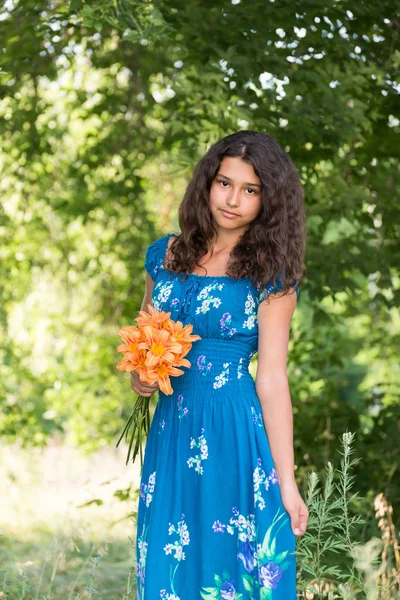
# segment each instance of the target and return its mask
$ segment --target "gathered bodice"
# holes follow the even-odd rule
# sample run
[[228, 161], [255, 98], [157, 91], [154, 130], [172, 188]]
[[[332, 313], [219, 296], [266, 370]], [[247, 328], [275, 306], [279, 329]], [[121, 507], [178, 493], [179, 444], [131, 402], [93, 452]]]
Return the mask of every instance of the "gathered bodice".
[[[146, 270], [153, 279], [152, 305], [155, 309], [170, 312], [173, 320], [193, 325], [193, 334], [199, 335], [202, 339], [193, 343], [192, 349], [186, 357], [192, 364], [190, 377], [185, 376], [172, 379], [174, 390], [180, 389], [185, 385], [193, 386], [193, 376], [201, 388], [206, 381], [216, 390], [227, 383], [245, 385], [252, 385], [252, 379], [248, 369], [249, 362], [258, 349], [258, 326], [257, 313], [260, 302], [269, 294], [279, 290], [270, 282], [260, 292], [248, 278], [234, 279], [228, 276], [206, 276], [195, 274], [186, 275], [174, 273], [166, 269], [163, 265], [169, 237], [176, 234], [170, 233], [152, 243], [147, 249], [145, 263]], [[299, 285], [295, 292], [299, 294]]]

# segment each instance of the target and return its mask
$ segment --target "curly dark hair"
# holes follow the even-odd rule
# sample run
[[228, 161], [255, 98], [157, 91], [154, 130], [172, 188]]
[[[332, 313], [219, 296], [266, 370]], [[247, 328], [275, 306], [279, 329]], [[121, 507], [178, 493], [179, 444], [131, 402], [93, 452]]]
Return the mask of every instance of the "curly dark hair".
[[226, 274], [234, 279], [249, 278], [258, 289], [262, 289], [270, 280], [276, 285], [276, 276], [281, 279], [282, 293], [287, 293], [294, 282], [300, 282], [305, 271], [304, 260], [306, 242], [304, 194], [295, 166], [280, 145], [266, 133], [247, 130], [228, 135], [212, 145], [196, 166], [179, 209], [179, 224], [181, 233], [173, 239], [165, 265], [167, 269], [179, 273], [191, 273], [200, 258], [206, 254], [216, 231], [209, 207], [209, 195], [212, 182], [217, 174], [223, 157], [237, 157], [253, 166], [254, 171], [261, 181], [261, 210], [231, 251]]

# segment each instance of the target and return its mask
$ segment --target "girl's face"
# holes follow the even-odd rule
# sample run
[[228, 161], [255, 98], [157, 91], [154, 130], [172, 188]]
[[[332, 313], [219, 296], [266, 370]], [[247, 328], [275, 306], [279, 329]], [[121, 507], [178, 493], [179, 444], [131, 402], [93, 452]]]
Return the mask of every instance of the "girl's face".
[[[261, 181], [255, 173], [252, 165], [247, 163], [236, 157], [224, 157], [217, 174], [212, 183], [210, 191], [210, 210], [217, 227], [230, 230], [237, 229], [247, 229], [248, 225], [257, 217], [261, 208]], [[232, 212], [235, 216], [227, 214]]]

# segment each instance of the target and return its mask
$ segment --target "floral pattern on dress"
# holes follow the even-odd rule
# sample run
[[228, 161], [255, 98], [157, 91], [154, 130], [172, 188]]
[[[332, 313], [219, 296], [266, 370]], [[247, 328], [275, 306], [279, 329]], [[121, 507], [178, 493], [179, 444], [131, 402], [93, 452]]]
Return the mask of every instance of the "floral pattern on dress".
[[260, 303], [271, 294], [276, 292], [277, 290], [271, 282], [266, 285], [261, 292], [259, 298], [259, 303]]
[[171, 306], [175, 308], [180, 302], [180, 299], [178, 298], [173, 298], [170, 302]]
[[198, 369], [202, 374], [206, 376], [208, 372], [211, 368], [212, 366], [212, 362], [207, 362], [206, 356], [204, 355], [200, 355], [197, 360], [197, 365]]
[[181, 561], [185, 560], [186, 556], [183, 547], [190, 544], [190, 536], [187, 524], [185, 520], [185, 516], [182, 512], [181, 519], [176, 526], [170, 522], [169, 525], [168, 534], [171, 535], [176, 534], [179, 538], [172, 543], [167, 543], [164, 547], [165, 554], [169, 555], [173, 554], [173, 558], [177, 560], [175, 567], [170, 569], [170, 585], [172, 593], [169, 593], [165, 588], [160, 591], [160, 598], [171, 600], [171, 599], [180, 600], [176, 593], [174, 585], [174, 581], [177, 569]]
[[220, 320], [220, 324], [221, 336], [224, 337], [230, 337], [234, 336], [237, 332], [237, 329], [232, 327], [232, 315], [228, 312], [224, 312]]
[[[278, 508], [269, 527], [266, 532], [262, 543], [258, 543], [255, 522], [255, 517], [252, 513], [246, 517], [239, 512], [236, 506], [232, 510], [233, 515], [227, 525], [219, 520], [215, 521], [212, 526], [215, 533], [228, 533], [234, 535], [237, 530], [238, 546], [237, 558], [241, 561], [245, 572], [241, 574], [243, 588], [249, 593], [250, 598], [260, 598], [260, 600], [272, 600], [272, 590], [277, 588], [285, 570], [291, 566], [295, 558], [289, 559], [290, 555], [295, 555], [295, 551], [291, 553], [287, 550], [278, 553], [276, 549], [278, 534], [281, 528], [290, 522], [287, 512]], [[200, 593], [204, 600], [212, 600], [225, 597], [234, 599], [239, 597], [236, 586], [232, 580], [229, 590], [233, 595], [222, 596], [221, 587], [222, 580], [218, 575], [214, 574], [215, 587], [203, 587]], [[225, 572], [225, 580], [229, 578]], [[283, 519], [278, 527], [278, 522]]]
[[206, 600], [214, 600], [218, 599], [225, 600], [242, 600], [243, 595], [236, 592], [236, 585], [235, 580], [231, 578], [228, 571], [224, 569], [222, 572], [221, 576], [214, 574], [215, 588], [203, 588], [204, 591], [200, 591], [201, 597]]
[[196, 298], [197, 301], [201, 301], [201, 306], [196, 308], [195, 314], [206, 314], [212, 307], [216, 308], [220, 306], [222, 302], [221, 297], [210, 295], [215, 290], [222, 290], [225, 284], [223, 283], [214, 282], [207, 285], [200, 291]]
[[262, 427], [264, 426], [262, 414], [260, 413], [256, 413], [254, 406], [251, 406], [252, 419], [254, 424], [259, 426]]
[[164, 600], [180, 600], [180, 598], [174, 594], [172, 592], [171, 594], [166, 591], [166, 589], [162, 589], [164, 590], [160, 590], [160, 598]]
[[244, 360], [244, 358], [240, 358], [238, 365], [237, 372], [237, 377], [239, 380], [242, 376], [243, 378], [243, 371], [242, 373], [243, 366], [242, 364]]
[[[219, 520], [215, 521], [212, 526], [215, 533], [222, 533], [226, 532], [234, 536], [237, 531], [238, 547], [237, 559], [242, 561], [243, 567], [247, 573], [252, 573], [256, 565], [256, 533], [255, 514], [250, 514], [245, 516], [240, 513], [236, 506], [232, 510], [233, 515], [230, 519], [229, 524], [226, 525]], [[203, 596], [204, 599], [210, 596]]]
[[149, 477], [148, 482], [140, 484], [140, 497], [145, 503], [146, 507], [148, 507], [153, 499], [153, 495], [155, 486], [156, 476], [155, 470]]
[[258, 505], [260, 510], [263, 510], [266, 506], [264, 497], [262, 495], [262, 489], [268, 490], [271, 484], [275, 486], [278, 482], [277, 474], [275, 468], [272, 468], [268, 477], [265, 472], [262, 468], [262, 463], [259, 457], [257, 461], [258, 466], [254, 470], [253, 475], [253, 479], [254, 501], [256, 507]]
[[220, 388], [224, 385], [229, 381], [230, 381], [229, 374], [229, 368], [230, 362], [227, 362], [223, 364], [223, 369], [221, 373], [215, 377], [215, 382], [214, 380], [213, 385], [214, 389], [216, 389]]
[[245, 305], [245, 314], [248, 315], [247, 319], [244, 321], [242, 326], [247, 329], [252, 330], [255, 326], [257, 322], [257, 316], [256, 303], [254, 298], [250, 291], [248, 291], [246, 300]]
[[146, 539], [147, 529], [143, 523], [142, 531], [137, 541], [138, 555], [136, 561], [137, 592], [137, 596], [138, 600], [142, 600], [144, 596], [145, 582], [145, 572], [147, 552], [147, 547], [148, 545]]
[[233, 516], [230, 518], [229, 525], [225, 525], [219, 520], [215, 521], [212, 526], [215, 533], [224, 533], [225, 531], [232, 535], [237, 531], [239, 540], [243, 542], [250, 541], [254, 541], [256, 536], [254, 514], [251, 514], [246, 517], [239, 513], [238, 507], [233, 507], [232, 510]]
[[183, 407], [182, 405], [183, 401], [183, 396], [184, 395], [180, 394], [178, 396], [177, 404], [179, 420], [180, 420], [189, 413], [189, 409], [187, 407]]
[[162, 305], [168, 301], [170, 295], [173, 288], [173, 282], [167, 282], [169, 281], [164, 282], [160, 281], [154, 287], [153, 292], [152, 305], [154, 309], [159, 311], [162, 310]]
[[208, 449], [207, 442], [204, 435], [204, 428], [202, 428], [201, 433], [196, 442], [194, 437], [190, 437], [190, 449], [196, 448], [200, 449], [200, 454], [198, 454], [194, 457], [190, 457], [187, 461], [189, 468], [194, 467], [196, 472], [202, 475], [204, 471], [202, 464], [202, 462], [208, 458]]
[[166, 422], [165, 420], [162, 420], [159, 425], [159, 429], [158, 434], [162, 433], [163, 432], [165, 428]]

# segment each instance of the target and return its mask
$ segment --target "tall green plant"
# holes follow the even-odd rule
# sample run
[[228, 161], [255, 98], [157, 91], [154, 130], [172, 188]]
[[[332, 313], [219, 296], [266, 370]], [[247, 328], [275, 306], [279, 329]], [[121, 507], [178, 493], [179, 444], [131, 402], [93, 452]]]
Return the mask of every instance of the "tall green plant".
[[[398, 545], [390, 510], [386, 507], [384, 513], [388, 517], [384, 523], [379, 525], [386, 537], [391, 534], [395, 558], [394, 565], [387, 572], [387, 577], [379, 579], [385, 566], [388, 543], [380, 565], [376, 566], [379, 561], [377, 552], [371, 552], [371, 544], [376, 546], [377, 537], [363, 545], [355, 539], [356, 526], [365, 522], [356, 511], [360, 503], [359, 492], [352, 492], [355, 477], [350, 471], [361, 459], [353, 457], [355, 434], [347, 431], [341, 437], [340, 441], [342, 446], [340, 468], [335, 469], [331, 462], [327, 462], [322, 481], [316, 472], [312, 472], [309, 476], [306, 500], [310, 513], [307, 530], [297, 543], [298, 569], [298, 597], [310, 600], [319, 600], [323, 598], [347, 600], [393, 600], [400, 597], [400, 565], [397, 560], [398, 554]], [[380, 505], [381, 514], [385, 505], [381, 500]]]

